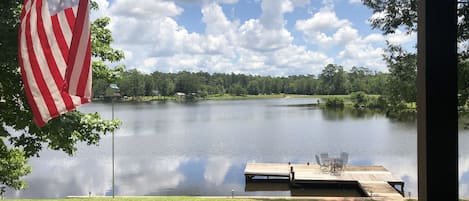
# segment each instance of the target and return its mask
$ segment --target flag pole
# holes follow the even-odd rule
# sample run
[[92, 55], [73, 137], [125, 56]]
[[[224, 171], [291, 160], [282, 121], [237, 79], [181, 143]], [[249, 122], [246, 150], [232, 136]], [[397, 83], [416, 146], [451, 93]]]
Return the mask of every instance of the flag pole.
[[[112, 121], [114, 121], [114, 100], [115, 98], [120, 96], [120, 90], [117, 84], [110, 84], [106, 93], [109, 98], [109, 96], [111, 97], [112, 117]], [[116, 197], [115, 196], [115, 155], [114, 151], [115, 147], [115, 132], [116, 131], [112, 130], [112, 198]]]
[[[115, 159], [114, 152], [114, 129], [112, 132], [112, 196], [114, 199], [115, 195], [115, 178], [114, 163]], [[112, 121], [114, 121], [114, 97], [113, 95], [111, 99], [112, 105]]]

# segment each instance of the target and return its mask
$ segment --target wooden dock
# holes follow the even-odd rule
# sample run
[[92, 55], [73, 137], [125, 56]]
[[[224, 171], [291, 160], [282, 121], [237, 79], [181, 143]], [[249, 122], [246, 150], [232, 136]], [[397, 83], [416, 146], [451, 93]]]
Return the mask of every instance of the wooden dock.
[[404, 193], [404, 182], [399, 178], [394, 176], [382, 166], [347, 166], [341, 171], [334, 173], [328, 171], [320, 168], [320, 166], [316, 164], [297, 164], [263, 163], [247, 163], [244, 173], [247, 181], [261, 180], [265, 181], [283, 179], [289, 182], [291, 186], [310, 184], [357, 184], [365, 194], [367, 197], [381, 197], [392, 200], [402, 200]]

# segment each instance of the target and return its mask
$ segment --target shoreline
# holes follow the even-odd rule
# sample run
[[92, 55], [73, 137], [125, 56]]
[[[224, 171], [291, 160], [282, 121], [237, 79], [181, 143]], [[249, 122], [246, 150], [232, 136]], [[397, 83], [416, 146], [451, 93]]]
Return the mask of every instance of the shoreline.
[[[226, 95], [210, 95], [206, 97], [202, 98], [196, 98], [195, 100], [199, 101], [208, 100], [239, 100], [262, 99], [267, 99], [300, 98], [309, 98], [324, 99], [333, 97], [346, 99], [350, 98], [350, 95], [312, 95], [290, 94], [272, 94], [266, 95], [268, 94], [256, 95], [242, 95], [238, 96], [234, 95], [230, 95], [224, 94]], [[120, 102], [141, 102], [162, 101], [175, 101], [179, 102], [181, 101], [185, 101], [185, 99], [172, 96], [139, 96], [135, 97], [124, 97], [118, 100]], [[93, 102], [105, 101], [105, 98], [93, 98]], [[369, 95], [372, 96], [378, 96], [376, 95]]]

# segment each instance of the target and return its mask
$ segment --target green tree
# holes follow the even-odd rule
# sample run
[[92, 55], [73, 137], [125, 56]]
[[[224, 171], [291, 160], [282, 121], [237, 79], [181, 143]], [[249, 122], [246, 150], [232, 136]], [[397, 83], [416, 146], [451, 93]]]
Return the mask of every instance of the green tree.
[[354, 92], [350, 94], [350, 96], [354, 105], [355, 108], [362, 107], [362, 106], [366, 106], [367, 102], [368, 102], [366, 93], [362, 92], [363, 91], [357, 91], [359, 92]]
[[[417, 30], [417, 13], [418, 5], [417, 0], [361, 0], [364, 4], [373, 10], [373, 13], [380, 13], [369, 20], [373, 28], [381, 29], [384, 34], [394, 33], [397, 29], [402, 28], [406, 29], [408, 33], [412, 32]], [[469, 4], [465, 1], [458, 1], [459, 3], [457, 8], [458, 22], [458, 41], [462, 43], [460, 55], [464, 58], [468, 58], [469, 54], [469, 47], [466, 42], [469, 38]]]
[[136, 69], [132, 69], [132, 70], [127, 71], [122, 74], [122, 79], [118, 82], [119, 84], [120, 90], [122, 95], [131, 96], [135, 97], [136, 96], [143, 96], [145, 93], [145, 75], [141, 73], [137, 70]]
[[371, 76], [370, 77], [371, 72], [370, 70], [364, 67], [357, 67], [353, 66], [351, 70], [348, 77], [349, 78], [350, 86], [350, 91], [353, 92], [364, 91], [369, 92], [369, 84], [368, 80]]
[[387, 80], [388, 80], [389, 74], [387, 73], [377, 72], [379, 73], [375, 73], [368, 78], [369, 82], [369, 89], [368, 93], [371, 94], [384, 94]]
[[93, 79], [93, 88], [92, 86], [93, 96], [95, 98], [100, 98], [105, 96], [105, 92], [107, 88], [108, 88], [110, 84], [111, 83], [104, 79]]
[[459, 61], [458, 72], [458, 93], [459, 99], [458, 97], [459, 104], [461, 111], [467, 110], [467, 108], [462, 107], [468, 105], [469, 95], [469, 60], [465, 60], [460, 62]]
[[242, 84], [236, 83], [238, 84], [234, 84], [229, 90], [230, 94], [238, 96], [245, 95], [247, 94], [247, 90], [240, 85]]
[[386, 87], [386, 95], [392, 105], [396, 106], [399, 104], [407, 102], [407, 103], [416, 101], [417, 93], [416, 84], [417, 70], [416, 55], [405, 51], [401, 47], [388, 44], [388, 48], [386, 50], [385, 60], [388, 66], [390, 72], [388, 80]]
[[343, 98], [333, 97], [329, 97], [331, 98], [327, 98], [326, 103], [326, 107], [337, 108], [343, 108], [344, 106], [344, 100]]
[[[373, 13], [379, 13], [376, 17], [370, 18], [370, 22], [373, 28], [381, 29], [384, 34], [394, 33], [398, 29], [403, 27], [409, 33], [417, 30], [417, 11], [418, 7], [417, 0], [361, 0], [364, 4], [373, 10]], [[460, 62], [465, 62], [469, 57], [469, 4], [465, 1], [460, 1], [457, 7], [458, 23], [457, 21], [458, 47]], [[469, 86], [467, 82], [458, 82], [458, 89], [459, 93], [458, 102], [461, 108], [467, 104], [469, 96], [469, 91], [465, 91]], [[458, 69], [458, 80], [464, 79], [464, 69]], [[465, 64], [459, 64], [459, 68], [465, 67]]]
[[332, 64], [328, 64], [323, 70], [319, 77], [321, 84], [322, 93], [325, 94], [330, 94], [334, 95], [341, 94], [347, 94], [347, 78], [342, 66]]
[[259, 82], [256, 80], [252, 80], [248, 82], [247, 90], [248, 94], [253, 95], [258, 95], [260, 92]]
[[[78, 111], [70, 112], [52, 120], [48, 124], [41, 128], [37, 127], [32, 120], [32, 114], [31, 109], [27, 103], [19, 70], [18, 57], [18, 46], [17, 39], [19, 20], [21, 5], [20, 1], [12, 0], [1, 0], [0, 5], [0, 95], [2, 99], [0, 103], [0, 184], [8, 186], [15, 189], [20, 189], [26, 187], [25, 182], [21, 180], [21, 177], [29, 173], [31, 168], [27, 166], [27, 159], [35, 156], [39, 156], [39, 151], [45, 146], [51, 149], [64, 151], [66, 153], [72, 155], [77, 149], [75, 145], [79, 142], [84, 142], [90, 145], [99, 143], [101, 134], [116, 129], [120, 122], [118, 121], [110, 121], [101, 119], [99, 113], [84, 114]], [[109, 45], [112, 38], [97, 44], [95, 40], [102, 40], [100, 33], [92, 32], [93, 42], [93, 55], [102, 61], [117, 62], [123, 58], [122, 52], [104, 48], [96, 48]], [[92, 29], [99, 28], [106, 29], [100, 24]], [[99, 74], [94, 71], [94, 64], [93, 67], [93, 73]]]
[[161, 95], [164, 96], [170, 96], [174, 94], [176, 87], [173, 80], [170, 78], [169, 74], [162, 73], [160, 72], [153, 72], [151, 75], [152, 77], [155, 82], [156, 88]]
[[181, 92], [183, 92], [187, 94], [191, 93], [195, 93], [199, 91], [201, 88], [201, 81], [197, 75], [189, 72], [184, 72], [186, 71], [178, 73], [176, 84], [176, 91]]

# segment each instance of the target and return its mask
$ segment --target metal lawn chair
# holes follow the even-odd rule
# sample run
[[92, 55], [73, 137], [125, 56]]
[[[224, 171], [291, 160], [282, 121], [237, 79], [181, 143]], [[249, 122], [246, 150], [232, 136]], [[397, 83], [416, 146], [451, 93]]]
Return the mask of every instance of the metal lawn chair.
[[320, 167], [320, 170], [323, 171], [327, 171], [329, 169], [329, 165], [323, 162], [322, 161], [317, 154], [316, 156], [315, 154], [315, 158], [317, 163]]
[[344, 169], [346, 165], [348, 162], [348, 153], [344, 152], [342, 152], [340, 156], [341, 162], [342, 162], [342, 166], [341, 169]]

